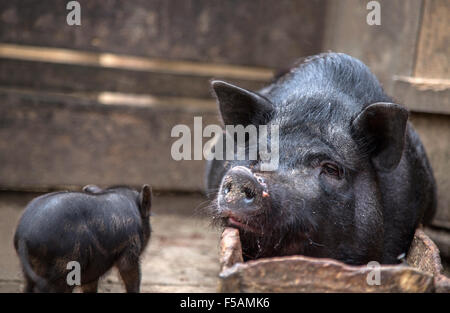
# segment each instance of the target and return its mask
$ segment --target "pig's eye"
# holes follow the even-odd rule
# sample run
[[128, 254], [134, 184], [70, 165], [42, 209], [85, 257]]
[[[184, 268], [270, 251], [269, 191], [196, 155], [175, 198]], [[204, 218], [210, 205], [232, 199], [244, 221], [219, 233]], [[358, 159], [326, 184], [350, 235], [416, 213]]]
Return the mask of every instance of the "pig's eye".
[[339, 167], [336, 164], [328, 162], [324, 162], [321, 164], [322, 170], [322, 172], [329, 176], [339, 179], [342, 177], [342, 172]]

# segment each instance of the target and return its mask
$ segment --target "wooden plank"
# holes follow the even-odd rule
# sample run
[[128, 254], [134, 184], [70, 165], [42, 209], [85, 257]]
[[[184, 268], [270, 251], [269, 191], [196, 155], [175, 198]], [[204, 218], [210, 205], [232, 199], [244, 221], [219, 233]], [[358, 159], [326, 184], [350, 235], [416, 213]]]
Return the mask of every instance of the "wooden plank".
[[433, 225], [450, 229], [450, 192], [450, 177], [448, 174], [450, 171], [450, 116], [445, 115], [413, 113], [410, 117], [411, 122], [417, 131], [424, 145], [436, 179], [438, 196], [438, 209], [432, 223]]
[[[29, 61], [0, 58], [0, 86], [13, 87], [61, 92], [98, 92], [105, 91], [141, 94], [149, 94], [160, 96], [192, 97], [199, 98], [211, 98], [210, 82], [211, 76], [202, 76], [190, 74], [182, 74], [113, 68], [98, 66], [86, 66], [75, 64], [65, 64]], [[214, 78], [221, 78], [243, 87], [255, 90], [261, 88], [265, 82], [216, 76]]]
[[415, 77], [435, 78], [450, 79], [450, 6], [448, 1], [436, 0], [424, 0], [423, 17], [417, 49], [417, 56], [415, 72]]
[[217, 64], [199, 62], [177, 61], [173, 60], [149, 58], [126, 55], [121, 55], [109, 53], [97, 53], [56, 48], [16, 45], [0, 43], [0, 57], [12, 59], [53, 63], [62, 64], [87, 65], [106, 68], [125, 69], [137, 71], [156, 72], [207, 77], [216, 76], [254, 80], [258, 81], [270, 79], [273, 75], [273, 71], [267, 68]]
[[87, 0], [79, 0], [81, 7], [81, 26], [68, 26], [66, 22], [66, 3], [58, 0], [48, 0], [44, 2], [35, 0], [0, 1], [0, 42], [57, 47], [93, 51], [111, 52], [177, 60], [181, 59], [186, 60], [273, 67], [285, 67], [301, 56], [312, 55], [320, 50], [326, 0], [299, 1], [279, 0], [275, 6], [271, 0], [235, 0], [231, 1], [211, 0], [157, 0], [153, 1]]
[[172, 127], [177, 124], [186, 124], [192, 129], [194, 116], [203, 116], [204, 125], [217, 122], [215, 109], [206, 112], [203, 106], [199, 109], [190, 104], [172, 108], [168, 105], [132, 106], [126, 104], [120, 105], [105, 105], [93, 100], [63, 95], [1, 91], [0, 96], [0, 157], [0, 187], [7, 189], [24, 189], [41, 190], [71, 186], [81, 186], [88, 183], [94, 183], [102, 185], [126, 184], [137, 186], [148, 183], [161, 190], [201, 191], [203, 187], [204, 161], [174, 161], [171, 157], [171, 146], [175, 139], [170, 137]]
[[327, 22], [323, 45], [323, 50], [330, 50], [347, 53], [361, 60], [368, 65], [384, 86], [386, 91], [391, 94], [393, 89], [392, 82], [393, 75], [412, 76], [415, 62], [414, 54], [421, 18], [421, 12], [422, 0], [405, 1], [399, 0], [380, 0], [381, 14], [381, 25], [367, 25], [366, 18], [369, 12], [366, 7], [368, 1], [350, 0], [342, 1], [329, 1], [327, 9]]
[[450, 114], [450, 85], [449, 80], [422, 79], [411, 77], [402, 77], [394, 76], [393, 92], [395, 100], [407, 106], [410, 111], [417, 112], [444, 114]]

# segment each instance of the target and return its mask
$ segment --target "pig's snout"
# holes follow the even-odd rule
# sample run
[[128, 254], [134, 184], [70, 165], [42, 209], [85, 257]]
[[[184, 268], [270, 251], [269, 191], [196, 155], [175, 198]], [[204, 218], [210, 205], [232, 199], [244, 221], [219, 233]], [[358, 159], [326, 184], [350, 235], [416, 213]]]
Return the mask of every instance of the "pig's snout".
[[229, 171], [225, 176], [222, 183], [221, 190], [220, 205], [223, 209], [243, 211], [249, 211], [256, 210], [261, 207], [261, 203], [268, 194], [265, 190], [265, 186], [263, 178], [255, 175], [248, 168], [241, 166], [236, 166], [229, 170]]

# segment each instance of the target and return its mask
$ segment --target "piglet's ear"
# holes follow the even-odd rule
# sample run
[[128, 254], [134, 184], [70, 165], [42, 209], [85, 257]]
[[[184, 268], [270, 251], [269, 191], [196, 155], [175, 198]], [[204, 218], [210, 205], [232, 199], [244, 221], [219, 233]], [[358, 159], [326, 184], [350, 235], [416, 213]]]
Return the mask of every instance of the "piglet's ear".
[[399, 104], [379, 102], [370, 105], [363, 110], [356, 118], [353, 123], [353, 130], [358, 138], [362, 138], [373, 146], [369, 147], [372, 152], [371, 156], [374, 167], [378, 170], [387, 172], [395, 169], [400, 161], [403, 151], [405, 139], [405, 135], [408, 116], [408, 111]]
[[241, 125], [246, 126], [252, 124], [257, 126], [268, 122], [269, 121], [274, 109], [272, 103], [264, 97], [258, 94], [222, 81], [212, 80], [211, 84], [219, 104], [219, 108], [224, 125]]
[[152, 190], [150, 186], [148, 185], [143, 185], [140, 194], [140, 212], [142, 217], [145, 218], [149, 217], [150, 215], [152, 203]]

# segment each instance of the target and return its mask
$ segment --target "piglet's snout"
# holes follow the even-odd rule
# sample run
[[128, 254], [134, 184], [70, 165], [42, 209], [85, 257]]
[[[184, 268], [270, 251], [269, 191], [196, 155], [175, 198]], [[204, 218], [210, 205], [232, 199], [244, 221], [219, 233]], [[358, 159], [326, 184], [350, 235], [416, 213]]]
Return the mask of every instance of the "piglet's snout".
[[224, 178], [222, 183], [221, 190], [222, 203], [230, 209], [235, 210], [257, 209], [258, 205], [268, 194], [265, 188], [264, 178], [258, 176], [245, 166], [236, 166], [229, 170], [229, 171]]

